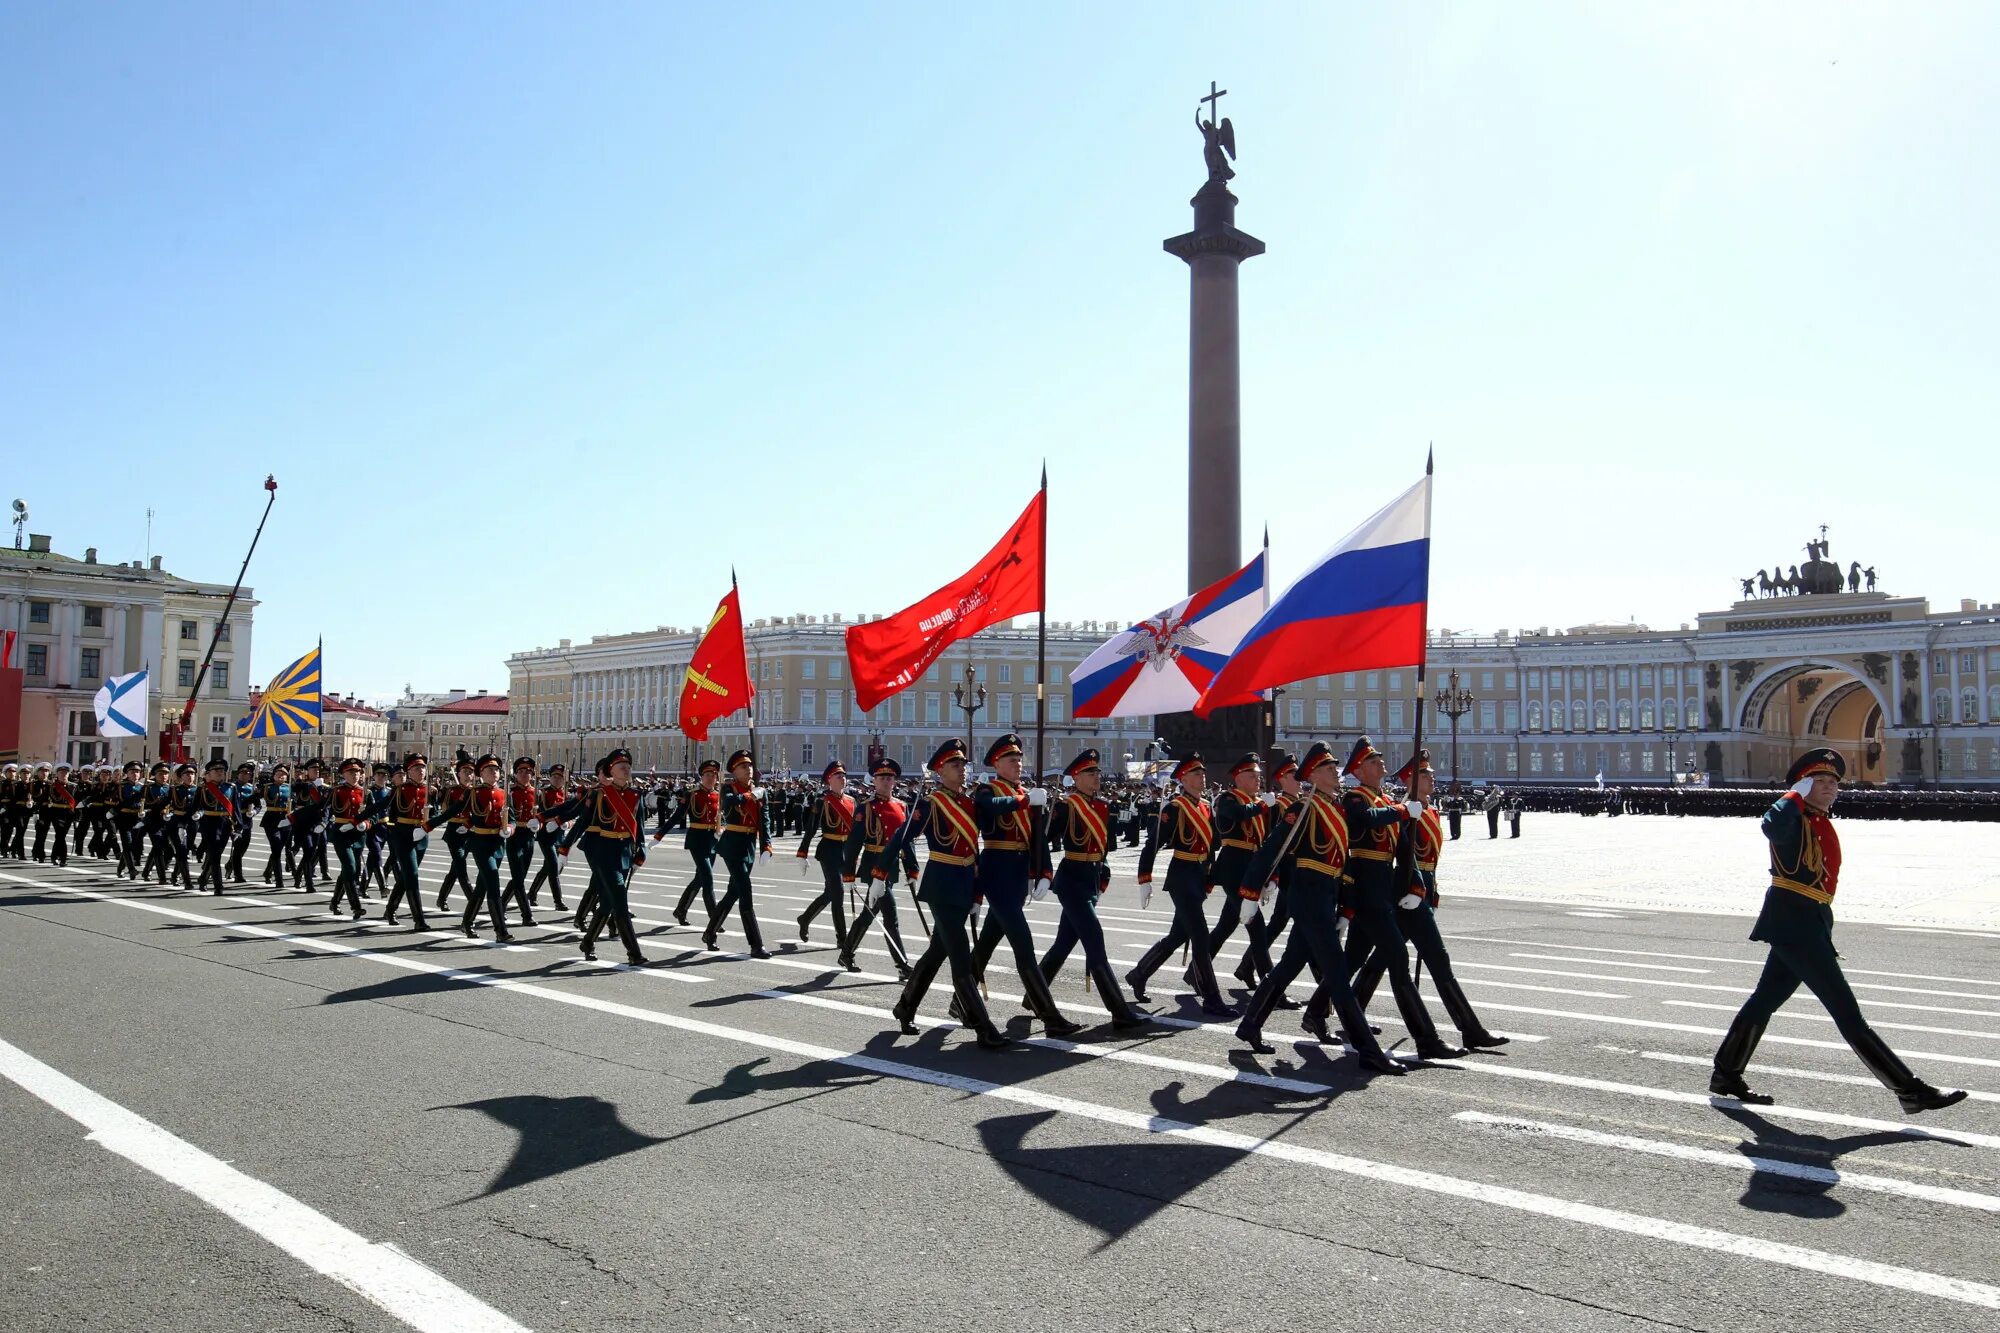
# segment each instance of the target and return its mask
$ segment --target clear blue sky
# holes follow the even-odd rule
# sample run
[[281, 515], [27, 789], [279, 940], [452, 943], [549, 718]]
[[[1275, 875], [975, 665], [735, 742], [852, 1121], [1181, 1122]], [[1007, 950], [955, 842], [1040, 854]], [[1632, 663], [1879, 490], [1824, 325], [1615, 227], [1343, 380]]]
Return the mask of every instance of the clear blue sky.
[[[482, 4], [11, 5], [0, 18], [0, 474], [65, 552], [142, 555], [146, 506], [169, 568], [208, 580], [232, 577], [272, 469], [284, 488], [255, 566], [260, 679], [324, 634], [332, 689], [504, 687], [507, 650], [704, 617], [736, 565], [749, 615], [892, 610], [953, 575], [1006, 525], [1050, 460], [1053, 615], [1133, 619], [1182, 592], [1187, 275], [1158, 242], [1185, 228], [1201, 169], [1193, 100], [1216, 77], [1239, 131], [1239, 221], [1271, 247], [1243, 269], [1245, 540], [1268, 519], [1279, 584], [1414, 476], [1432, 439], [1439, 455], [1432, 624], [1461, 628], [1690, 619], [1829, 523], [1836, 557], [1877, 564], [1890, 590], [2000, 600], [1992, 533], [2000, 291], [2000, 6], [1520, 5], [632, 6]], [[918, 557], [855, 538], [950, 533]]]

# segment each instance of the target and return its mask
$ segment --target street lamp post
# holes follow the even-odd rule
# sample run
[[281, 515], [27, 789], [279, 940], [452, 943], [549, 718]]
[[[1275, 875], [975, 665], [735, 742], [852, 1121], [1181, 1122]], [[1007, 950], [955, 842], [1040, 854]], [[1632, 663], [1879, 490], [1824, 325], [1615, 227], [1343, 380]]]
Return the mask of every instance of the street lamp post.
[[984, 684], [976, 684], [976, 673], [973, 665], [968, 661], [964, 669], [962, 681], [954, 684], [952, 694], [954, 706], [965, 713], [968, 764], [974, 751], [973, 714], [985, 705], [988, 690]]
[[1434, 699], [1437, 709], [1448, 718], [1450, 726], [1452, 787], [1457, 790], [1459, 784], [1459, 720], [1471, 710], [1476, 698], [1471, 691], [1460, 686], [1458, 672], [1453, 668], [1448, 674], [1447, 682], [1438, 688]]

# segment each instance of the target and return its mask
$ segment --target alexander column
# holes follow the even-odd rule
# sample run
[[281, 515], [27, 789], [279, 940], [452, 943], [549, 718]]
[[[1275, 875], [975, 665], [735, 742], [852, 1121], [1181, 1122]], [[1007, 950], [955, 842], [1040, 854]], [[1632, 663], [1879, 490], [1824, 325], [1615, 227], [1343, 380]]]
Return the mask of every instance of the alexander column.
[[[1232, 121], [1216, 116], [1222, 91], [1212, 80], [1210, 93], [1198, 100], [1195, 123], [1203, 138], [1208, 180], [1192, 198], [1194, 229], [1163, 241], [1163, 249], [1188, 263], [1191, 279], [1189, 366], [1188, 587], [1190, 593], [1236, 571], [1244, 562], [1241, 534], [1239, 264], [1265, 252], [1265, 243], [1234, 226], [1236, 199], [1227, 187], [1236, 151]], [[1244, 750], [1259, 746], [1256, 705], [1220, 711], [1206, 722], [1185, 713], [1158, 717], [1159, 733], [1180, 753], [1192, 748]], [[1208, 105], [1208, 120], [1202, 119], [1201, 104]]]

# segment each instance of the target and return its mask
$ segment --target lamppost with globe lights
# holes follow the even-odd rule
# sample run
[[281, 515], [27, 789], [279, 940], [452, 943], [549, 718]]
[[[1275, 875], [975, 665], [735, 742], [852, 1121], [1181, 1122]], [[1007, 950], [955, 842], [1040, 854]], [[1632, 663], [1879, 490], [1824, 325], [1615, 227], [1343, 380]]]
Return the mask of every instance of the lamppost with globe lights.
[[954, 706], [965, 714], [968, 763], [975, 752], [973, 730], [973, 714], [985, 705], [987, 697], [987, 686], [977, 683], [974, 667], [969, 661], [964, 668], [962, 681], [954, 684], [952, 694]]
[[1476, 697], [1471, 691], [1460, 686], [1458, 671], [1451, 669], [1446, 682], [1439, 687], [1434, 697], [1436, 708], [1449, 720], [1451, 739], [1451, 782], [1455, 791], [1459, 785], [1459, 743], [1458, 738], [1460, 719], [1472, 709]]

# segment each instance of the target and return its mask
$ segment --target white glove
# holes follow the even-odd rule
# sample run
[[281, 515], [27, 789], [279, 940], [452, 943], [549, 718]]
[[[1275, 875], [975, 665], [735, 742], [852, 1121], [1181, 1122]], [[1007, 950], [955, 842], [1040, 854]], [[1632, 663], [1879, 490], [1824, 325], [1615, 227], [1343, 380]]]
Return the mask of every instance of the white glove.
[[1153, 886], [1150, 882], [1139, 886], [1139, 903], [1142, 910], [1148, 908], [1153, 892]]
[[1269, 791], [1267, 791], [1259, 795], [1259, 803], [1267, 807], [1275, 805], [1277, 801], [1277, 793]]
[[1810, 793], [1814, 782], [1813, 778], [1805, 778], [1794, 784], [1788, 789], [1790, 793], [1796, 794], [1803, 798]]
[[539, 832], [542, 827], [542, 821], [538, 818], [530, 818], [527, 822], [528, 829], [532, 832]]
[[890, 886], [886, 880], [872, 880], [868, 900], [871, 905], [878, 903], [887, 896]]
[[359, 831], [366, 832], [370, 826], [370, 822], [366, 820], [362, 820], [355, 826]]
[[1422, 895], [1417, 893], [1408, 893], [1398, 900], [1398, 907], [1403, 910], [1414, 910], [1422, 904], [1424, 900]]
[[1423, 807], [1422, 801], [1411, 800], [1404, 803], [1404, 808], [1409, 817], [1413, 819], [1420, 818]]
[[767, 848], [757, 855], [757, 864], [761, 866], [769, 863], [772, 858], [771, 852]]
[[799, 873], [801, 877], [809, 877], [812, 868], [809, 859], [803, 856], [797, 857]]
[[749, 794], [754, 798], [760, 801], [764, 799], [765, 795], [765, 788], [758, 786], [751, 789]]
[[1038, 809], [1046, 806], [1049, 798], [1048, 792], [1042, 788], [1034, 788], [1027, 793], [1030, 806]]
[[1048, 876], [1036, 880], [1031, 892], [1032, 900], [1041, 901], [1049, 892], [1053, 881]]

